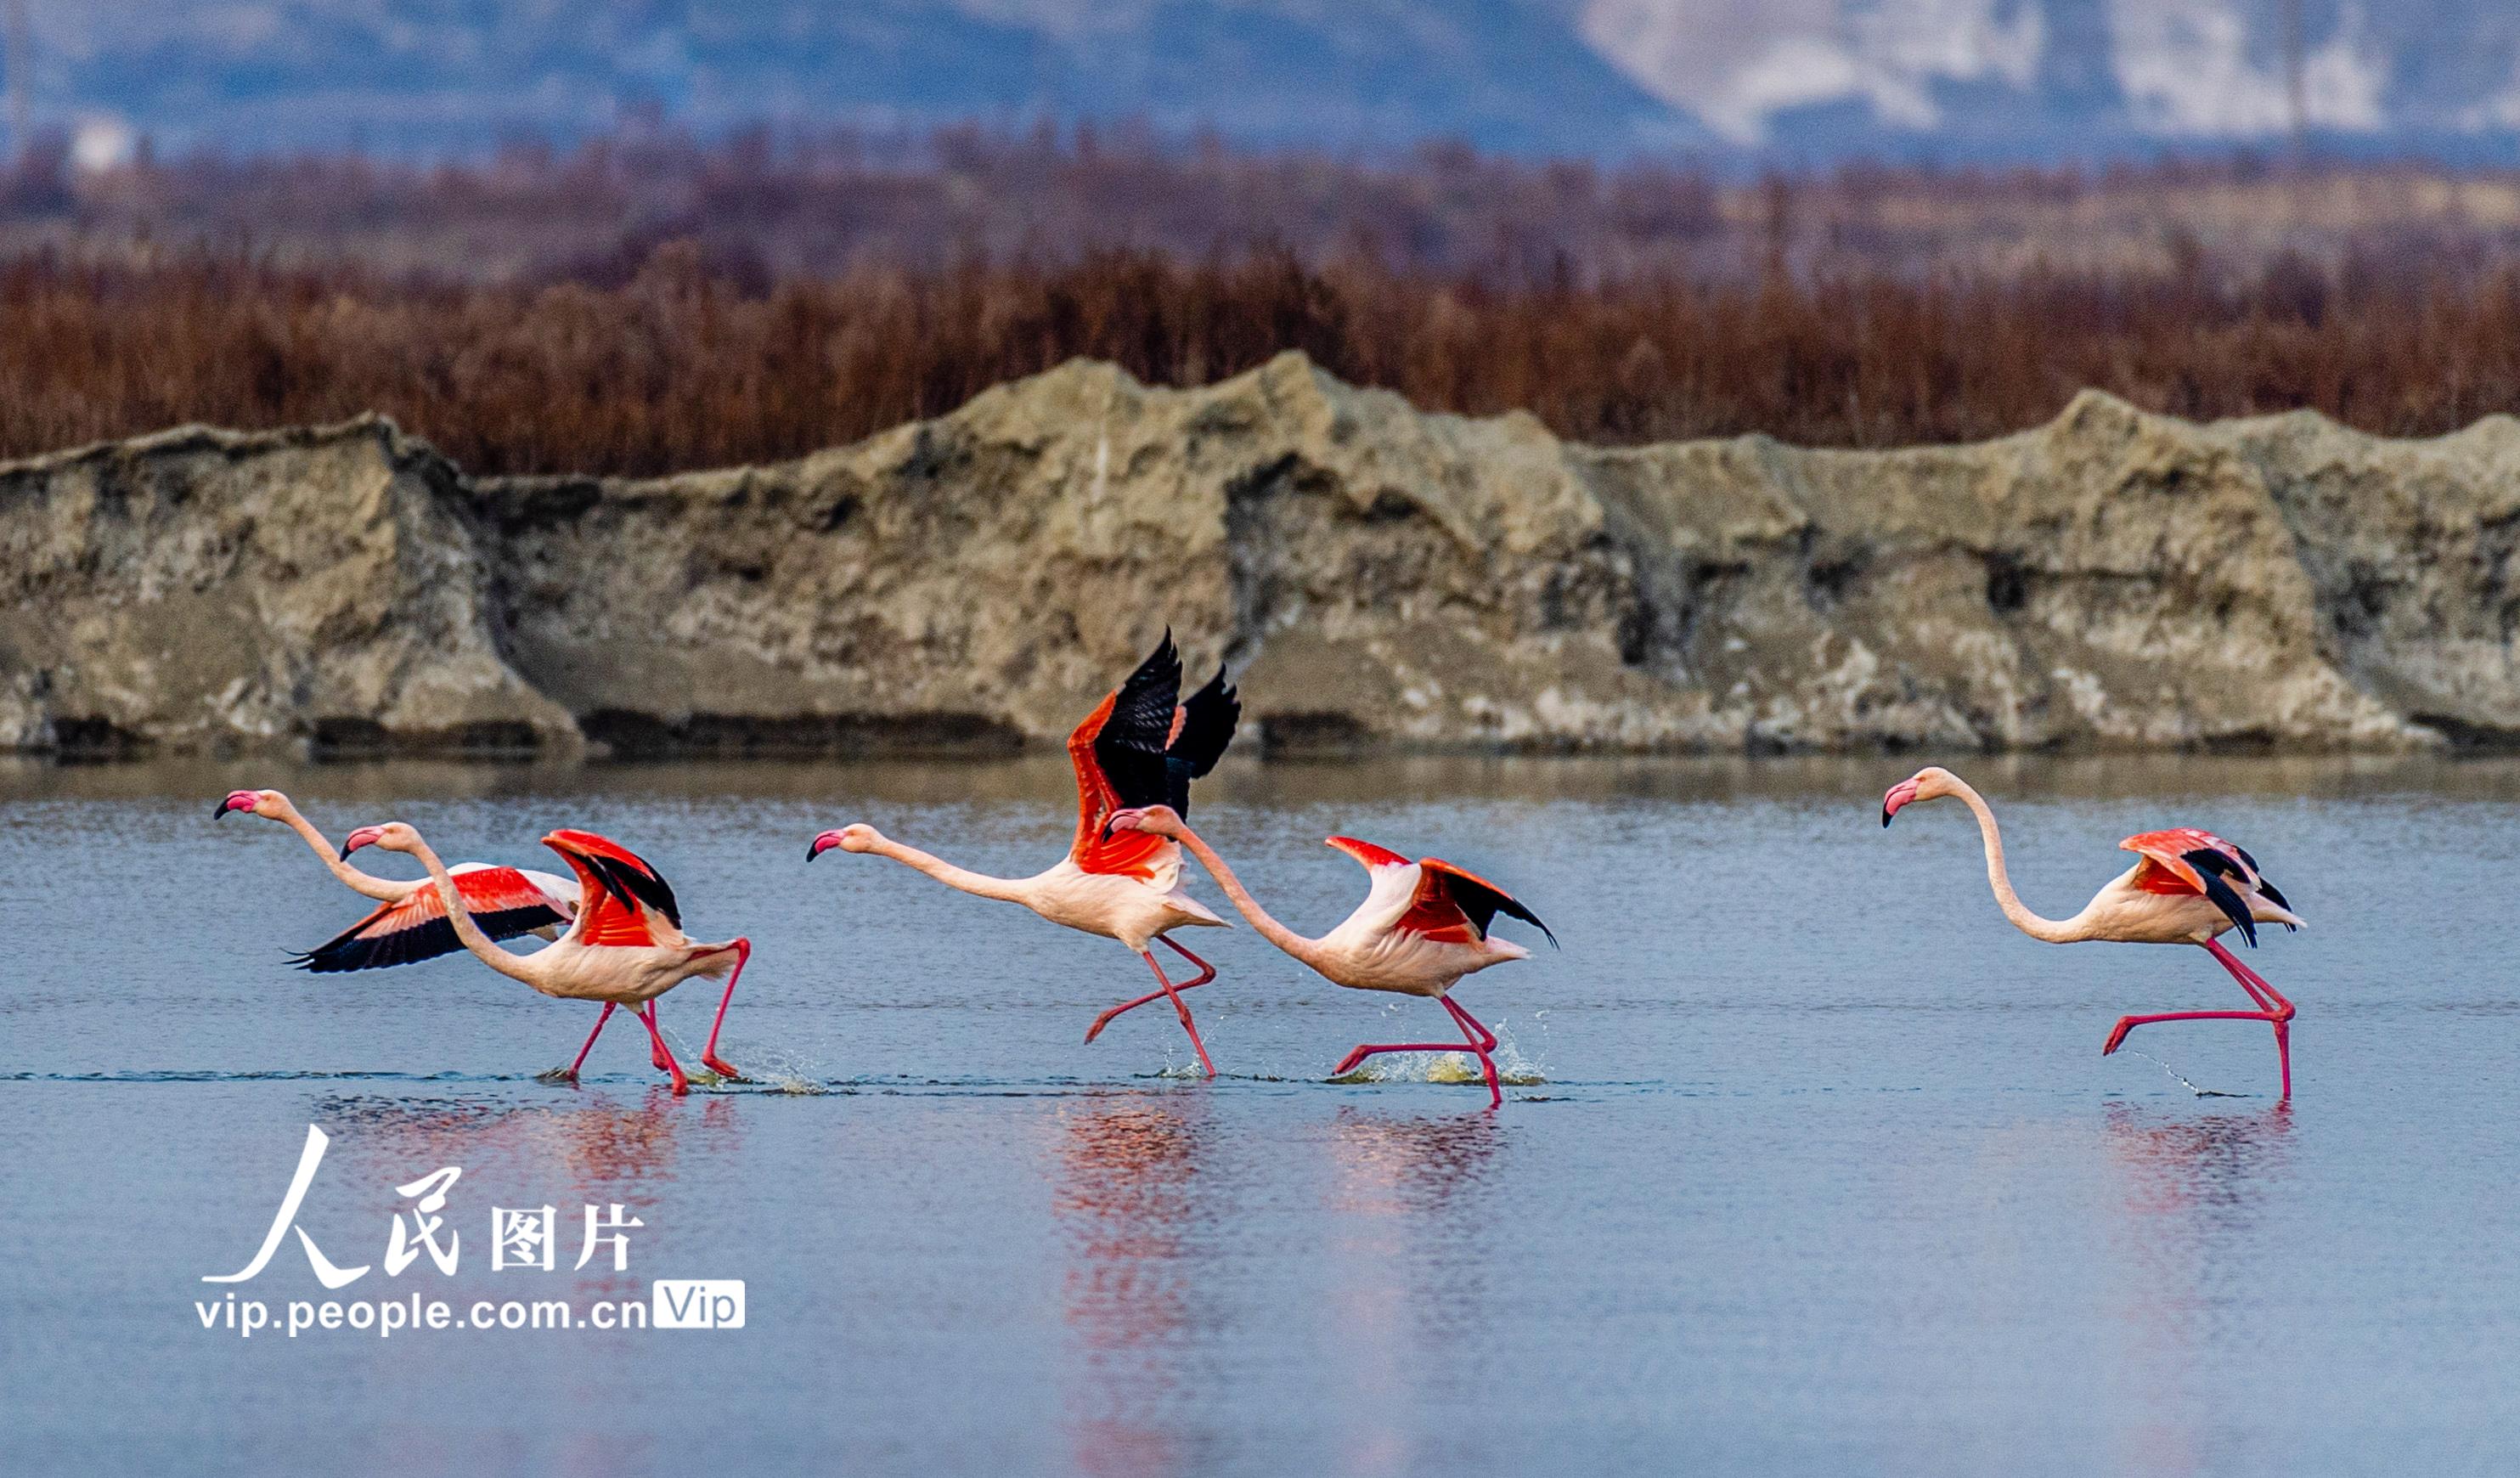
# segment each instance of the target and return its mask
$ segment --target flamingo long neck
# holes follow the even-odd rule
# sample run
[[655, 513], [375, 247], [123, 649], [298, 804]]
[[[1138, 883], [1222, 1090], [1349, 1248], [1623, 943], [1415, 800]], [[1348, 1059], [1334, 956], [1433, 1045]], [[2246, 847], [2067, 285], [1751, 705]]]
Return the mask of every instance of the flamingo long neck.
[[424, 841], [416, 841], [411, 852], [421, 861], [437, 889], [457, 936], [467, 949], [495, 970], [532, 986], [539, 982], [528, 959], [504, 950], [479, 929], [470, 914], [451, 873], [434, 851]]
[[1031, 905], [1034, 897], [1029, 880], [1001, 878], [972, 872], [946, 862], [932, 855], [886, 837], [880, 837], [870, 850], [910, 867], [950, 887], [975, 896]]
[[1185, 823], [1178, 828], [1176, 839], [1202, 863], [1239, 913], [1258, 933], [1291, 957], [1319, 970], [1321, 948], [1319, 941], [1299, 934], [1275, 918], [1261, 907], [1228, 864]]
[[1973, 813], [1982, 834], [1991, 889], [2004, 917], [2024, 933], [2048, 943], [2074, 942], [2085, 938], [2081, 916], [2065, 920], [2049, 919], [2031, 911], [2019, 897], [2008, 877], [2004, 850], [1998, 824], [1987, 801], [1971, 786], [1955, 778], [1954, 791]]
[[413, 884], [378, 877], [365, 873], [341, 858], [337, 848], [284, 797], [279, 804], [280, 820], [302, 838], [315, 852], [336, 878], [361, 895], [378, 902], [398, 902], [410, 894]]

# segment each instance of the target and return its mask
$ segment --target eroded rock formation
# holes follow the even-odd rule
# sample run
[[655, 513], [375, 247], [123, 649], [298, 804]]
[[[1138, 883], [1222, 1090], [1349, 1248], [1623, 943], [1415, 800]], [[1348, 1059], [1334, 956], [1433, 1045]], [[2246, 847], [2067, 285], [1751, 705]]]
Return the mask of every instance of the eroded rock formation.
[[74, 748], [593, 746], [619, 751], [1008, 747], [1055, 740], [1169, 622], [1194, 657], [1229, 659], [1269, 745], [1660, 749], [2124, 746], [2411, 747], [2520, 737], [2509, 560], [2520, 540], [2520, 424], [2502, 417], [2422, 443], [2372, 439], [2307, 414], [2197, 426], [2086, 393], [2050, 425], [1982, 445], [1877, 452], [1796, 450], [1760, 437], [1611, 450], [1562, 443], [1527, 415], [1479, 420], [1420, 414], [1392, 395], [1343, 386], [1293, 354], [1211, 388], [1163, 391], [1084, 362], [986, 393], [953, 414], [786, 465], [650, 479], [468, 479], [383, 421], [259, 436], [188, 429], [0, 469], [0, 745]]

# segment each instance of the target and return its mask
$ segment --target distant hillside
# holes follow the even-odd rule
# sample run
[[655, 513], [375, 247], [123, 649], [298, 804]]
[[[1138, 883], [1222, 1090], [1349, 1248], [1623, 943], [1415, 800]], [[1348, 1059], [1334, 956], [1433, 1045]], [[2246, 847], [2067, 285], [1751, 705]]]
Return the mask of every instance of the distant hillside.
[[[1210, 127], [1241, 143], [1386, 147], [1439, 134], [1513, 153], [1763, 152], [1808, 161], [1859, 156], [2019, 160], [2148, 152], [2166, 145], [2282, 140], [2293, 124], [2281, 0], [859, 0], [847, 5], [663, 0], [590, 6], [478, 4], [456, 0], [278, 0], [254, 5], [32, 0], [31, 98], [42, 120], [89, 123], [90, 149], [109, 157], [140, 132], [175, 148], [213, 144], [253, 151], [361, 147], [390, 155], [481, 151], [518, 132], [568, 140], [649, 111], [705, 132], [755, 120], [922, 127], [947, 118], [1142, 118], [1168, 132]], [[2329, 148], [2504, 160], [2520, 138], [2520, 8], [2489, 0], [2398, 4], [2300, 0], [2302, 121]]]

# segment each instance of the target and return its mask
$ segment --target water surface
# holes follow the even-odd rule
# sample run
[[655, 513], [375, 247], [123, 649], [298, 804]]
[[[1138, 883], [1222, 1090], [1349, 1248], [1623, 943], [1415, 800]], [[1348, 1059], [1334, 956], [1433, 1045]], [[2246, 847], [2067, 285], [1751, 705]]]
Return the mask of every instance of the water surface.
[[[1361, 897], [1364, 873], [1319, 840], [1333, 830], [1450, 858], [1516, 889], [1566, 944], [1465, 983], [1459, 998], [1508, 1041], [1506, 1107], [1415, 1058], [1382, 1083], [1323, 1081], [1351, 1043], [1447, 1034], [1440, 1010], [1327, 986], [1242, 929], [1195, 937], [1225, 977], [1191, 997], [1224, 1079], [1198, 1083], [1168, 1012], [1140, 1010], [1086, 1047], [1085, 1023], [1148, 980], [1133, 956], [866, 857], [802, 858], [814, 831], [858, 819], [983, 872], [1034, 872], [1063, 849], [1073, 806], [1057, 763], [486, 768], [0, 767], [0, 1448], [22, 1471], [671, 1471], [782, 1463], [821, 1470], [1088, 1474], [1353, 1472], [2389, 1473], [2502, 1469], [2520, 1446], [2520, 1251], [2508, 1192], [2520, 1156], [2520, 995], [2498, 924], [2520, 895], [2520, 766], [2119, 759], [1967, 766], [2005, 817], [2019, 885], [2035, 908], [2065, 915], [2122, 865], [2118, 837], [2168, 824], [2201, 824], [2250, 846], [2316, 926], [2270, 937], [2253, 963], [2298, 1003], [2295, 1103], [2278, 1105], [2270, 1034], [2239, 1022], [2147, 1028], [2117, 1057], [2096, 1053], [2117, 1014], [2246, 1004], [2200, 951], [2034, 944], [1996, 915], [1965, 811], [1926, 804], [1881, 831], [1876, 797], [1907, 762], [1229, 764], [1196, 818], [1283, 918], [1318, 933]], [[283, 963], [361, 911], [279, 827], [207, 813], [229, 786], [286, 787], [325, 829], [407, 819], [453, 858], [531, 863], [552, 826], [591, 827], [642, 850], [672, 878], [696, 935], [755, 939], [724, 1050], [763, 1083], [671, 1098], [619, 1017], [575, 1090], [534, 1081], [576, 1050], [593, 1009], [542, 999], [462, 958], [367, 976], [309, 977]], [[234, 1333], [196, 1317], [262, 1240], [311, 1122], [332, 1143], [297, 1223], [335, 1263], [373, 1271], [328, 1295], [292, 1236], [241, 1299], [643, 1300], [652, 1276], [744, 1279], [743, 1329]], [[459, 1271], [382, 1268], [397, 1187], [450, 1164]], [[488, 1208], [553, 1204], [561, 1223], [556, 1271], [489, 1270]], [[574, 1270], [585, 1203], [638, 1216], [628, 1271]], [[715, 991], [697, 983], [661, 1003], [673, 1040], [695, 1056]]]

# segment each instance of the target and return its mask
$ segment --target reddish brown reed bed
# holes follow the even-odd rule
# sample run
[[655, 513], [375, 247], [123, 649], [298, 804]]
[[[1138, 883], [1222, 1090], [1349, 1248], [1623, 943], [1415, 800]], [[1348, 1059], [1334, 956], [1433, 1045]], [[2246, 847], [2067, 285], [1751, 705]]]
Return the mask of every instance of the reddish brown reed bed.
[[1875, 445], [1983, 437], [2042, 423], [2088, 384], [2180, 415], [2210, 417], [2311, 406], [2378, 432], [2432, 433], [2520, 406], [2520, 268], [2467, 265], [2317, 268], [2291, 257], [2247, 274], [1971, 276], [1919, 281], [1877, 273], [1709, 283], [1660, 275], [1595, 285], [1405, 273], [1360, 263], [1314, 268], [1273, 252], [1195, 262], [1154, 253], [1098, 252], [1059, 266], [968, 265], [919, 272], [873, 267], [743, 291], [714, 277], [698, 250], [668, 246], [620, 287], [462, 285], [188, 253], [148, 265], [78, 263], [39, 252], [0, 263], [0, 454], [20, 455], [193, 421], [261, 427], [384, 411], [478, 471], [654, 471], [789, 457], [954, 407], [986, 386], [1082, 355], [1112, 359], [1153, 382], [1200, 383], [1299, 348], [1344, 379], [1398, 390], [1422, 406], [1481, 413], [1527, 407], [1566, 436], [1612, 442], [1760, 430], [1810, 444]]

